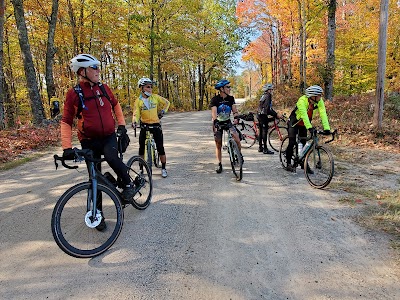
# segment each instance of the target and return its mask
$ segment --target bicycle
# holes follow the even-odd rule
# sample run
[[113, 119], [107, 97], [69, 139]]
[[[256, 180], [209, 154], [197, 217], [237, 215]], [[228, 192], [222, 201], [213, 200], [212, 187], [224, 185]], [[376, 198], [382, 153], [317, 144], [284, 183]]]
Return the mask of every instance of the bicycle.
[[[327, 135], [322, 131], [316, 131], [310, 138], [306, 138], [307, 142], [300, 154], [297, 146], [302, 138], [298, 137], [293, 150], [293, 156], [292, 158], [294, 170], [296, 170], [297, 166], [303, 166], [306, 179], [311, 186], [317, 188], [321, 189], [327, 186], [332, 180], [334, 173], [334, 159], [332, 153], [327, 147], [320, 145], [318, 135], [320, 134]], [[287, 167], [286, 151], [289, 142], [289, 138], [287, 135], [281, 143], [280, 152], [280, 160], [283, 167]], [[333, 137], [324, 143], [326, 144], [332, 142], [337, 134], [337, 130], [335, 130], [329, 134]]]
[[[239, 133], [243, 148], [244, 147], [249, 148], [253, 146], [259, 139], [259, 133], [258, 122], [256, 121], [252, 112], [247, 113], [249, 114], [243, 114], [236, 117], [242, 120], [236, 126], [235, 126]], [[268, 142], [272, 149], [279, 152], [280, 145], [283, 139], [287, 134], [287, 126], [281, 126], [278, 124], [282, 121], [286, 123], [287, 119], [284, 114], [281, 119], [274, 119], [272, 125], [270, 125], [267, 133], [268, 137]], [[243, 120], [247, 121], [251, 121], [254, 123], [252, 125], [246, 124]]]
[[[157, 150], [157, 148], [151, 129], [160, 128], [161, 128], [161, 124], [155, 124], [153, 125], [140, 123], [140, 128], [145, 130], [146, 132], [145, 147], [144, 159], [145, 158], [151, 172], [152, 172], [152, 167], [153, 165], [158, 168], [161, 168], [160, 156]], [[135, 138], [137, 136], [136, 131], [136, 126], [132, 125], [134, 129], [134, 134]], [[160, 121], [164, 114], [159, 112], [158, 116]]]
[[[254, 115], [251, 111], [247, 114], [242, 114], [237, 116], [236, 118], [240, 120], [238, 124], [234, 125], [237, 130], [238, 131], [241, 142], [242, 147], [249, 148], [253, 146], [258, 140], [259, 139], [258, 126], [258, 122], [255, 121]], [[243, 122], [246, 121], [252, 121], [253, 123], [252, 125], [248, 125], [250, 124]]]
[[[132, 156], [127, 163], [129, 174], [135, 184], [136, 193], [129, 202], [124, 200], [119, 189], [122, 183], [120, 179], [115, 179], [109, 172], [101, 173], [96, 166], [105, 160], [104, 158], [99, 159], [93, 158], [92, 150], [75, 148], [75, 162], [86, 161], [89, 173], [89, 180], [70, 187], [58, 200], [53, 210], [51, 222], [52, 233], [56, 243], [62, 251], [71, 256], [79, 258], [90, 258], [102, 254], [114, 244], [121, 232], [123, 226], [124, 216], [123, 209], [130, 204], [139, 210], [144, 210], [149, 206], [152, 196], [152, 182], [151, 173], [145, 161], [140, 156]], [[54, 161], [57, 170], [58, 166], [57, 160], [61, 162], [64, 167], [70, 169], [75, 169], [79, 167], [68, 165], [63, 157], [54, 154]], [[96, 230], [102, 219], [106, 220], [107, 227], [104, 231]]]
[[268, 137], [268, 142], [270, 146], [273, 150], [278, 151], [280, 150], [280, 146], [282, 142], [284, 137], [288, 135], [288, 129], [286, 125], [285, 126], [281, 126], [278, 124], [282, 121], [286, 124], [287, 120], [287, 118], [285, 114], [284, 113], [280, 119], [278, 119], [274, 118], [274, 119], [271, 126], [269, 126]]
[[225, 133], [223, 134], [224, 138], [224, 144], [223, 149], [228, 151], [226, 152], [228, 152], [231, 165], [233, 173], [235, 176], [237, 181], [241, 180], [243, 176], [243, 172], [242, 168], [243, 164], [243, 157], [236, 142], [233, 138], [230, 128], [235, 125], [231, 124], [229, 124], [224, 126], [219, 125], [220, 129], [223, 129]]

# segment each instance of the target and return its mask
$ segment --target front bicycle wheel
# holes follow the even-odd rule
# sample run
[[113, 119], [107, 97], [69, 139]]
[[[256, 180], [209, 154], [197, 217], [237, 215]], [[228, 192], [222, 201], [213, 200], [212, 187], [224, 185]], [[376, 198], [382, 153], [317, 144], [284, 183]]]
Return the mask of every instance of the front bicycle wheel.
[[[102, 203], [96, 213], [96, 219], [91, 218], [91, 210], [87, 210], [88, 204], [93, 204], [92, 194], [93, 194], [91, 182], [84, 182], [76, 185], [67, 190], [60, 198], [55, 205], [52, 216], [51, 225], [52, 233], [55, 240], [60, 249], [69, 255], [79, 258], [88, 258], [96, 256], [104, 252], [112, 246], [117, 239], [122, 229], [124, 216], [122, 207], [118, 197], [110, 188], [102, 184], [98, 183], [98, 193], [101, 193]], [[96, 225], [101, 221], [103, 217], [107, 225], [105, 230], [100, 231], [96, 229]]]
[[276, 126], [278, 127], [272, 127], [272, 128], [268, 133], [268, 140], [269, 144], [274, 151], [279, 151], [280, 147], [284, 137], [288, 135], [288, 131], [286, 127], [280, 126]]
[[242, 165], [243, 164], [242, 155], [237, 144], [234, 140], [230, 140], [230, 158], [232, 170], [235, 176], [236, 176], [236, 180], [239, 181], [241, 180], [243, 176]]
[[334, 173], [334, 161], [332, 153], [324, 146], [318, 146], [309, 150], [305, 158], [305, 165], [304, 169], [306, 178], [310, 185], [316, 188], [322, 189], [328, 185], [331, 181], [333, 177]]
[[[286, 169], [287, 165], [286, 151], [289, 144], [289, 137], [287, 136], [285, 136], [282, 141], [281, 144], [279, 152], [280, 161], [284, 169]], [[297, 147], [296, 144], [293, 148], [293, 155], [291, 161], [294, 162], [295, 160], [295, 155], [296, 151], [295, 147]]]
[[241, 143], [242, 147], [249, 148], [253, 146], [258, 140], [258, 136], [256, 133], [255, 129], [251, 126], [250, 125], [243, 122], [244, 123], [237, 124], [236, 127], [237, 130], [240, 131]]
[[137, 209], [142, 210], [146, 209], [149, 205], [151, 201], [152, 195], [152, 176], [151, 171], [147, 163], [139, 156], [133, 156], [128, 160], [127, 164], [129, 174], [135, 184], [135, 188], [138, 190], [132, 199], [132, 205]]
[[153, 162], [152, 153], [152, 148], [151, 141], [148, 140], [146, 143], [145, 152], [145, 158], [151, 174], [152, 171], [152, 166]]
[[157, 149], [156, 144], [154, 147], [154, 155], [153, 162], [155, 167], [160, 168], [161, 168], [160, 157], [160, 156]]

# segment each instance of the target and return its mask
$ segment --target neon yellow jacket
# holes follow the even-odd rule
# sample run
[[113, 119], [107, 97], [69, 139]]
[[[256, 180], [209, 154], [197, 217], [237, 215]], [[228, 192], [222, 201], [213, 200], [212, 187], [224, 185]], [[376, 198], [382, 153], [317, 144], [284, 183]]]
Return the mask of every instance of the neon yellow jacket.
[[[307, 129], [311, 129], [309, 128], [313, 127], [310, 121], [308, 114], [309, 102], [308, 98], [304, 95], [303, 96], [299, 98], [296, 104], [297, 109], [296, 110], [296, 116], [297, 120], [299, 120], [295, 125], [303, 121], [304, 125]], [[317, 102], [319, 103], [314, 104], [312, 115], [312, 118], [314, 115], [317, 108], [318, 110], [322, 124], [324, 130], [330, 130], [330, 127], [323, 99], [322, 98]]]
[[135, 107], [135, 112], [133, 116], [133, 122], [139, 123], [140, 120], [143, 123], [149, 124], [153, 124], [160, 123], [158, 116], [158, 112], [162, 110], [166, 113], [171, 103], [166, 99], [156, 94], [153, 94], [148, 98], [149, 102], [149, 108], [145, 105], [144, 100], [140, 94], [139, 98], [136, 100]]

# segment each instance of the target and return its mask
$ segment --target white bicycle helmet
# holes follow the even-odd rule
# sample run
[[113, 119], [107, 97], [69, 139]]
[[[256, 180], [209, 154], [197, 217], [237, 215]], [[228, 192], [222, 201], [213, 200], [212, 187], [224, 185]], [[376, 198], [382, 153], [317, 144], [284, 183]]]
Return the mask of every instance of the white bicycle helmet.
[[153, 85], [154, 84], [152, 80], [148, 78], [142, 77], [144, 78], [141, 78], [138, 82], [138, 86], [139, 88], [144, 85], [149, 84]]
[[265, 84], [262, 88], [263, 93], [264, 92], [268, 90], [272, 89], [275, 87], [270, 83]]
[[87, 54], [80, 54], [71, 59], [70, 63], [70, 67], [74, 73], [79, 72], [77, 71], [81, 68], [86, 68], [90, 66], [97, 65], [97, 66], [101, 64], [100, 63], [94, 56]]
[[305, 93], [308, 98], [314, 96], [321, 96], [323, 94], [323, 90], [320, 86], [316, 85], [315, 85], [308, 87], [305, 91]]

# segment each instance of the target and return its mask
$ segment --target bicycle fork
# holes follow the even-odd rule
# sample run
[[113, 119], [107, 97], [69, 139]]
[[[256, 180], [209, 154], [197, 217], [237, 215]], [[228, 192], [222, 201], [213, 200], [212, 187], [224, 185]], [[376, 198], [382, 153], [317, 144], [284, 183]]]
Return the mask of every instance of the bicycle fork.
[[101, 210], [97, 208], [98, 204], [98, 196], [101, 196], [101, 194], [98, 194], [98, 181], [95, 174], [95, 168], [94, 163], [90, 163], [89, 170], [91, 185], [91, 189], [88, 190], [87, 201], [87, 206], [86, 210], [87, 212], [85, 216], [85, 222], [88, 227], [93, 228], [94, 228], [99, 225], [103, 217], [102, 214]]

